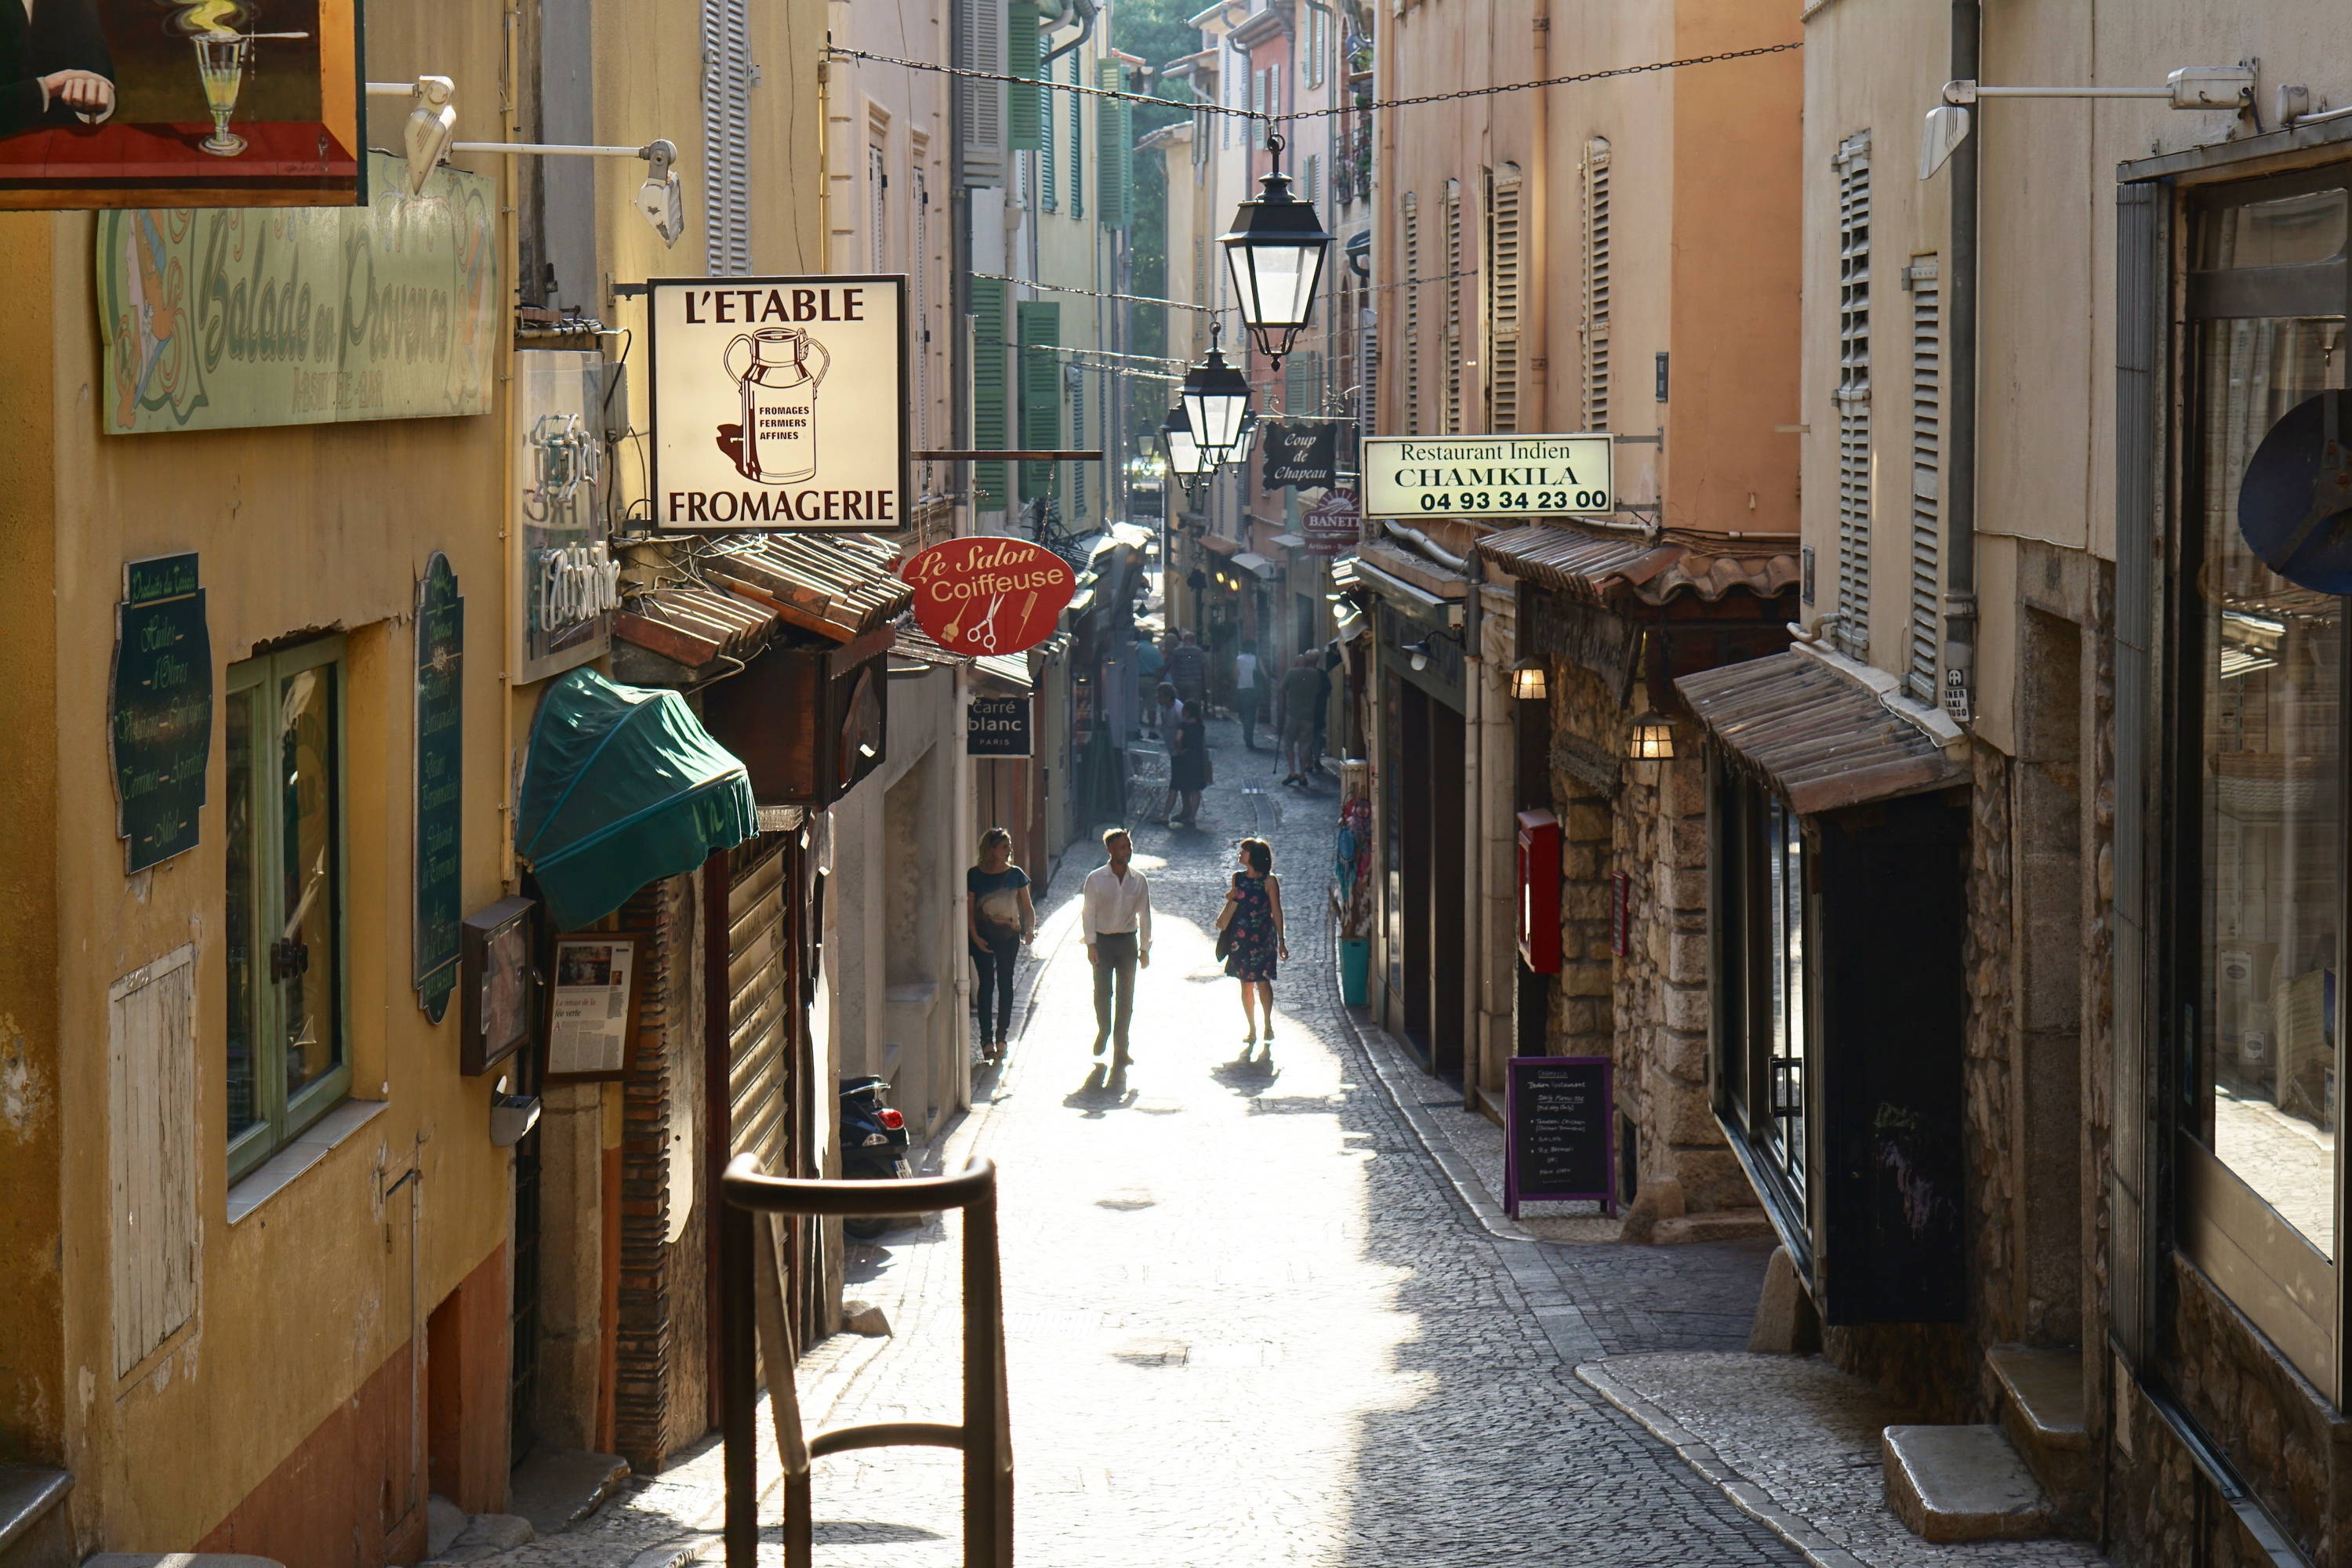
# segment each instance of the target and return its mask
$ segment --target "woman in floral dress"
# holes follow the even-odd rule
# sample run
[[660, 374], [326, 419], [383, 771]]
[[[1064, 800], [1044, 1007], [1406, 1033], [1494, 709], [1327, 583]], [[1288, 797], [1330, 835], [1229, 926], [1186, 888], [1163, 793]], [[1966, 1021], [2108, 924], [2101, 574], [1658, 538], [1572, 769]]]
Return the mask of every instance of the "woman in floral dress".
[[1276, 976], [1277, 958], [1288, 959], [1278, 880], [1271, 874], [1272, 852], [1268, 842], [1255, 837], [1242, 840], [1238, 853], [1241, 868], [1233, 875], [1227, 900], [1217, 929], [1227, 935], [1225, 973], [1240, 981], [1246, 1024], [1245, 1050], [1262, 1038], [1270, 1044], [1273, 1038], [1272, 983]]

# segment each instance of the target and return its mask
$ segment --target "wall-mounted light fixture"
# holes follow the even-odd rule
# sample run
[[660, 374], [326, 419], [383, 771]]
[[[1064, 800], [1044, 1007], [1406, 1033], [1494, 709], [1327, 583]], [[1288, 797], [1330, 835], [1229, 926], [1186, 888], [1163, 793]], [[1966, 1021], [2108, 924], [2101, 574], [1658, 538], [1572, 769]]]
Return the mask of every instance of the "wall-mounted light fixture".
[[408, 195], [419, 195], [433, 169], [450, 153], [489, 153], [530, 155], [637, 158], [648, 163], [647, 177], [638, 189], [635, 208], [668, 246], [674, 246], [685, 230], [681, 185], [676, 171], [676, 143], [662, 138], [641, 146], [455, 142], [454, 81], [446, 77], [427, 75], [410, 82], [366, 82], [368, 97], [412, 97], [415, 105], [404, 127], [404, 149], [408, 170]]
[[1629, 727], [1625, 754], [1632, 761], [1672, 761], [1675, 755], [1675, 739], [1671, 721], [1654, 709], [1638, 716]]
[[1541, 659], [1528, 656], [1516, 661], [1509, 667], [1512, 694], [1516, 700], [1531, 701], [1545, 700], [1548, 696], [1548, 678], [1547, 668]]
[[2237, 111], [2250, 106], [2256, 75], [2251, 66], [2189, 66], [2170, 72], [2163, 87], [2057, 87], [1988, 86], [1968, 79], [1948, 81], [1942, 89], [1942, 103], [1927, 111], [1920, 152], [1919, 176], [1923, 181], [1934, 175], [1966, 140], [1971, 130], [1970, 107], [1984, 100], [2000, 98], [2163, 99], [2175, 110]]

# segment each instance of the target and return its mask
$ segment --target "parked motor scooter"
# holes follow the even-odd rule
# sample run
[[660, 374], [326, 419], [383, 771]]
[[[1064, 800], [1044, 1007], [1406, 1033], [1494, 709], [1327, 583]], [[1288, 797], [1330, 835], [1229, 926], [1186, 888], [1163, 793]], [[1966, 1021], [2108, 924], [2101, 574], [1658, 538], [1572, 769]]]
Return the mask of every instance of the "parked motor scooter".
[[[888, 1105], [889, 1081], [877, 1075], [841, 1079], [839, 1094], [843, 1178], [852, 1180], [887, 1180], [907, 1178], [912, 1172], [906, 1155], [911, 1138], [901, 1113]], [[845, 1220], [845, 1234], [859, 1239], [872, 1239], [885, 1233], [891, 1222], [887, 1217], [850, 1217]]]

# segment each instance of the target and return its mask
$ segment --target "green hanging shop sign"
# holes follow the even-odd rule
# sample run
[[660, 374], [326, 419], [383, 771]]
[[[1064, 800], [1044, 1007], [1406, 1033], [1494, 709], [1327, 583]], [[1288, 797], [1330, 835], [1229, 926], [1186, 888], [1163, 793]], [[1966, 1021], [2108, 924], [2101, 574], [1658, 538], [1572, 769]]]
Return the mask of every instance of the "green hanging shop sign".
[[127, 841], [127, 871], [138, 872], [195, 847], [205, 789], [214, 692], [214, 679], [204, 592], [198, 584], [198, 556], [189, 553], [127, 563], [110, 689], [110, 742], [119, 800], [118, 833]]
[[435, 1024], [443, 1018], [457, 978], [461, 935], [464, 602], [454, 573], [445, 554], [436, 552], [417, 587], [415, 621], [415, 822], [413, 953], [414, 979], [421, 1005]]

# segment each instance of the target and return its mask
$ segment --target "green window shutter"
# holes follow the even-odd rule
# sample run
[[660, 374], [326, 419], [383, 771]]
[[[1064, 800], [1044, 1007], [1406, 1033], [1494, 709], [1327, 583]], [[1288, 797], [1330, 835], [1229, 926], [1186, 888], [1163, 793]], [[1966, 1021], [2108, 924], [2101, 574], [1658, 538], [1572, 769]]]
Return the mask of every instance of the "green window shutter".
[[1284, 365], [1285, 379], [1284, 405], [1286, 414], [1305, 414], [1314, 412], [1311, 403], [1312, 383], [1306, 353], [1302, 351], [1286, 357]]
[[[1086, 377], [1082, 374], [1069, 384], [1070, 435], [1073, 447], [1085, 447], [1087, 437], [1086, 410]], [[1068, 465], [1073, 500], [1072, 512], [1075, 518], [1082, 522], [1089, 516], [1087, 479], [1087, 466], [1084, 464]]]
[[[1084, 190], [1085, 184], [1083, 117], [1086, 96], [1078, 91], [1066, 95], [1069, 100], [1069, 124], [1071, 216], [1081, 219], [1085, 214]], [[1083, 68], [1078, 53], [1069, 55], [1069, 79], [1073, 85], [1083, 85]]]
[[1050, 88], [1041, 87], [1035, 90], [1039, 102], [1039, 152], [1035, 168], [1038, 203], [1041, 211], [1059, 210], [1059, 150], [1058, 121], [1055, 111], [1055, 94]]
[[[1019, 302], [1016, 306], [1021, 360], [1021, 445], [1033, 449], [1051, 449], [1062, 447], [1062, 416], [1059, 357], [1053, 350], [1059, 345], [1060, 304], [1049, 302]], [[1022, 464], [1021, 492], [1024, 500], [1050, 494], [1058, 465], [1048, 463]]]
[[[1132, 212], [1133, 105], [1124, 100], [1105, 99], [1097, 101], [1097, 221], [1108, 228], [1124, 228], [1130, 226]], [[1116, 59], [1104, 59], [1098, 63], [1098, 86], [1108, 90], [1127, 90], [1125, 68]]]
[[[971, 279], [972, 305], [972, 334], [973, 442], [977, 447], [1001, 449], [1009, 445], [1006, 362], [1008, 285], [999, 279], [977, 278]], [[1008, 465], [1002, 461], [982, 461], [973, 465], [975, 510], [986, 511], [1005, 510], [1010, 493]]]
[[[1007, 75], [1034, 79], [1040, 78], [1041, 42], [1035, 8], [1027, 0], [1010, 0], [1006, 24], [1004, 69]], [[1038, 150], [1043, 144], [1040, 132], [1045, 123], [1045, 88], [1007, 84], [1007, 145], [1015, 150]]]

